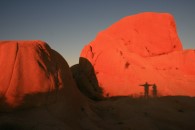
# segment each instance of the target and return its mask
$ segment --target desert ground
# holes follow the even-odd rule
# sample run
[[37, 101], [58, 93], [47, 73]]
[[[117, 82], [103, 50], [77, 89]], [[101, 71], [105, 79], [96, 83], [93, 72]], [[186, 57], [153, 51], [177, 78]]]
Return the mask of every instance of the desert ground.
[[81, 130], [105, 130], [109, 129], [116, 130], [195, 130], [194, 118], [195, 120], [195, 98], [191, 97], [183, 96], [170, 96], [155, 98], [143, 98], [145, 97], [135, 98], [126, 96], [124, 97], [113, 97], [109, 98], [99, 101], [90, 101], [90, 111], [83, 108], [81, 108], [82, 113], [86, 116], [86, 120], [80, 120], [80, 122], [76, 122], [63, 121], [57, 118], [55, 118], [46, 106], [34, 109], [28, 110], [23, 110], [11, 113], [0, 113], [0, 129], [3, 130], [24, 130], [22, 129], [37, 130], [49, 129], [54, 130], [72, 130], [76, 129]]

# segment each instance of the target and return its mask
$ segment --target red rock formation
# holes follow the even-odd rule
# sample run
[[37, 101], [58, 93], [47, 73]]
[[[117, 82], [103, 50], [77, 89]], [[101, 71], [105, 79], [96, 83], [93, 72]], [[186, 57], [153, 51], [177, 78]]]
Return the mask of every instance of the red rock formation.
[[66, 105], [66, 109], [71, 108], [81, 109], [79, 107], [82, 103], [82, 97], [77, 88], [73, 79], [68, 65], [64, 59], [55, 51], [50, 48], [45, 42], [39, 41], [0, 41], [0, 73], [1, 71], [0, 80], [0, 110], [2, 111], [10, 109], [21, 108], [29, 108], [51, 104], [56, 103], [62, 100]]
[[[88, 60], [94, 68], [98, 81], [99, 85], [103, 90], [105, 96], [130, 95], [139, 95], [144, 93], [144, 88], [139, 84], [144, 84], [146, 81], [152, 84], [156, 83], [158, 95], [182, 95], [195, 96], [195, 86], [194, 88], [195, 80], [195, 51], [191, 50], [183, 51], [182, 46], [176, 31], [176, 26], [173, 18], [170, 14], [164, 13], [143, 13], [126, 17], [120, 20], [105, 30], [99, 33], [96, 38], [83, 49], [80, 56]], [[82, 69], [88, 70], [83, 64]], [[148, 89], [152, 90], [152, 87]], [[84, 64], [86, 63], [79, 63]]]

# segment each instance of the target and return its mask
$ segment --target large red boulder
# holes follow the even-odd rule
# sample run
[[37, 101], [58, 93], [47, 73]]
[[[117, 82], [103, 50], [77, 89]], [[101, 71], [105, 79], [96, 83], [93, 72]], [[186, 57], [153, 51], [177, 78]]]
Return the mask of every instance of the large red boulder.
[[68, 65], [62, 56], [54, 50], [49, 47], [47, 43], [38, 40], [36, 41], [0, 41], [0, 110], [1, 114], [0, 117], [0, 129], [48, 129], [46, 130], [61, 129], [73, 130], [82, 129], [97, 129], [97, 125], [92, 122], [97, 120], [97, 118], [94, 118], [94, 112], [90, 108], [92, 107], [86, 98], [82, 95], [78, 89], [74, 80], [70, 69]]
[[18, 108], [29, 108], [41, 106], [55, 103], [63, 100], [64, 104], [69, 104], [65, 107], [69, 108], [70, 107], [75, 108], [82, 104], [82, 97], [77, 88], [68, 65], [62, 56], [48, 46], [45, 42], [39, 41], [0, 41], [0, 73], [1, 71], [0, 80], [0, 109], [1, 111]]
[[[195, 80], [195, 51], [193, 50], [183, 51], [181, 43], [177, 34], [176, 27], [173, 17], [169, 14], [165, 13], [143, 13], [126, 17], [120, 20], [105, 30], [99, 33], [95, 39], [83, 48], [80, 57], [85, 59], [93, 66], [99, 85], [103, 90], [104, 96], [135, 95], [143, 95], [144, 91], [144, 87], [140, 85], [146, 82], [157, 85], [157, 90], [158, 95], [184, 95], [195, 96], [195, 86], [194, 88]], [[89, 70], [87, 67], [88, 62], [81, 61], [82, 70]], [[152, 90], [151, 86], [148, 90]]]

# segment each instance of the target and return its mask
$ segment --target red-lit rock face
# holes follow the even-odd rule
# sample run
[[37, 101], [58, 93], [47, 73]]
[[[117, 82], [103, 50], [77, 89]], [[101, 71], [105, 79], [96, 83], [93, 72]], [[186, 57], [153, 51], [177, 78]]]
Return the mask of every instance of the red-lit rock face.
[[39, 106], [54, 103], [61, 100], [70, 105], [69, 103], [76, 104], [77, 102], [71, 100], [78, 100], [78, 103], [81, 98], [77, 90], [70, 71], [69, 67], [64, 59], [57, 52], [53, 50], [45, 43], [41, 41], [0, 41], [0, 73], [1, 71], [0, 80], [0, 99], [1, 110], [3, 109], [19, 107], [26, 107]]
[[[170, 14], [164, 13], [143, 13], [137, 15], [126, 17], [117, 22], [107, 29], [99, 33], [95, 40], [84, 47], [80, 56], [87, 59], [93, 66], [98, 80], [99, 86], [103, 88], [104, 95], [114, 96], [119, 95], [139, 95], [144, 93], [144, 87], [139, 85], [146, 82], [157, 85], [157, 91], [158, 95], [184, 95], [195, 96], [195, 51], [191, 50], [183, 51], [182, 46], [177, 34], [174, 19]], [[149, 93], [150, 95], [153, 87], [149, 87]], [[81, 69], [88, 69], [83, 66], [84, 63], [79, 63], [84, 67]]]

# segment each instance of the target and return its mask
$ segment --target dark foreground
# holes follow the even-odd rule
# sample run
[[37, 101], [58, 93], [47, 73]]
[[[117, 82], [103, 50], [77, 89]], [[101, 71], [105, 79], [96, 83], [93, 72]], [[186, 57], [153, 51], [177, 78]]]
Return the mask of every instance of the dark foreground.
[[85, 119], [80, 119], [80, 122], [69, 121], [57, 118], [50, 113], [46, 107], [36, 108], [29, 110], [21, 110], [16, 112], [0, 113], [0, 130], [21, 130], [25, 129], [32, 130], [47, 130], [45, 129], [58, 130], [76, 129], [87, 130], [99, 130], [103, 129], [122, 130], [195, 130], [195, 98], [190, 97], [178, 96], [173, 97], [167, 96], [168, 97], [152, 98], [147, 99], [143, 98], [139, 98], [135, 99], [130, 97], [115, 97], [107, 99], [102, 101], [94, 102], [90, 101], [90, 110], [81, 109], [86, 116]]

